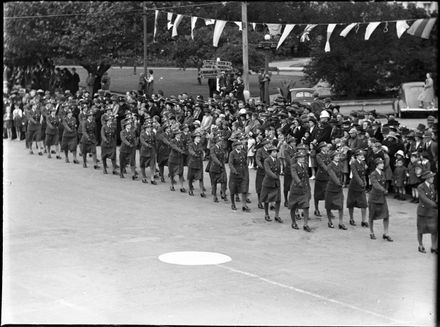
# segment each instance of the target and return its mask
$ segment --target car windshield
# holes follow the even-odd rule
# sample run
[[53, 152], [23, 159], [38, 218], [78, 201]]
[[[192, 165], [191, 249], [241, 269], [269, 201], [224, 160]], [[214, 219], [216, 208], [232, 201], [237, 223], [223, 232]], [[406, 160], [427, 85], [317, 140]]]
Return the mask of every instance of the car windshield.
[[297, 92], [295, 95], [296, 98], [313, 98], [313, 94], [309, 92], [305, 91], [299, 91], [301, 92]]
[[423, 84], [422, 86], [418, 85], [414, 86], [411, 86], [406, 88], [405, 91], [406, 102], [409, 107], [411, 108], [418, 107], [420, 103], [419, 99], [418, 101], [418, 96], [420, 95], [423, 90]]

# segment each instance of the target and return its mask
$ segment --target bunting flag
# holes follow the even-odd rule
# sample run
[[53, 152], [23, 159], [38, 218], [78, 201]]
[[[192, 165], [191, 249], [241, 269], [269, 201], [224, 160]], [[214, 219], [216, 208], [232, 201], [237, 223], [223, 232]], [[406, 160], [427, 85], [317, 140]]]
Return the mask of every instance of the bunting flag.
[[284, 41], [293, 29], [295, 25], [296, 24], [286, 24], [286, 25], [284, 29], [283, 33], [279, 40], [277, 47], [277, 50], [280, 46]]
[[372, 22], [370, 23], [369, 23], [366, 29], [365, 38], [365, 40], [369, 40], [370, 37], [373, 32], [381, 22]]
[[195, 27], [197, 19], [199, 18], [197, 17], [191, 17], [191, 36], [194, 41], [194, 36], [193, 31]]
[[159, 11], [157, 10], [155, 10], [155, 18], [154, 25], [153, 40], [153, 44], [155, 41], [157, 29], [157, 24]]
[[205, 19], [204, 22], [205, 20], [205, 24], [206, 26], [211, 25], [216, 23], [215, 19]]
[[429, 40], [429, 36], [434, 24], [436, 20], [436, 18], [431, 18], [429, 19], [419, 19], [415, 21], [412, 25], [407, 31], [408, 34], [415, 36], [421, 37]]
[[177, 28], [182, 20], [183, 19], [183, 15], [179, 14], [178, 14], [174, 22], [173, 27], [172, 33], [172, 37], [174, 37], [178, 35], [177, 30]]
[[281, 30], [282, 26], [281, 24], [266, 24], [269, 30], [269, 34], [272, 36], [281, 34]]
[[405, 31], [409, 28], [409, 26], [406, 22], [405, 20], [401, 20], [396, 22], [396, 30], [398, 38], [400, 38]]
[[213, 46], [216, 47], [218, 46], [218, 43], [223, 30], [226, 23], [226, 21], [221, 20], [217, 20], [215, 23], [215, 25], [213, 37]]
[[167, 13], [167, 21], [168, 19], [167, 28], [168, 30], [173, 26], [172, 21], [173, 13]]
[[242, 22], [237, 21], [233, 22], [239, 27], [239, 31], [242, 31]]
[[330, 52], [330, 45], [329, 40], [331, 35], [333, 31], [336, 26], [336, 24], [329, 24], [327, 28], [327, 40], [325, 46], [325, 52]]
[[317, 24], [308, 24], [304, 30], [303, 33], [300, 38], [300, 42], [305, 42], [306, 40], [309, 41], [309, 34], [311, 30], [317, 26]]
[[342, 32], [341, 30], [340, 36], [345, 37], [349, 34], [348, 33], [359, 23], [351, 23], [351, 24], [344, 28]]
[[256, 23], [251, 23], [252, 26], [254, 31], [255, 31], [256, 25]]

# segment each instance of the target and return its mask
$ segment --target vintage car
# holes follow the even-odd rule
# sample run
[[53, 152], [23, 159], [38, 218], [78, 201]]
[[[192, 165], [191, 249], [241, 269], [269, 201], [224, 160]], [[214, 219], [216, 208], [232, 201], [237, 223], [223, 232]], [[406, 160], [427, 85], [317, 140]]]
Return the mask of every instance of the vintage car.
[[300, 105], [310, 106], [314, 99], [313, 95], [315, 91], [315, 89], [311, 88], [293, 88], [289, 90], [291, 95], [291, 103], [296, 103]]
[[393, 103], [393, 109], [396, 117], [400, 118], [404, 118], [407, 113], [414, 112], [424, 113], [429, 112], [438, 112], [438, 101], [437, 97], [435, 97], [433, 106], [426, 103], [424, 107], [420, 107], [421, 102], [417, 99], [424, 89], [424, 82], [408, 82], [401, 84], [398, 90], [397, 96]]

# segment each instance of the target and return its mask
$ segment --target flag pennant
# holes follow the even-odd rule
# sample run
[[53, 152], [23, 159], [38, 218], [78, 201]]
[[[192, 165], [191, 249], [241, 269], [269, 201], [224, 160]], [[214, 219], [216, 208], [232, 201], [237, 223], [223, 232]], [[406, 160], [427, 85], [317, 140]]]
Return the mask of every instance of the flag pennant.
[[206, 19], [204, 20], [205, 22], [206, 27], [208, 25], [212, 25], [216, 23], [215, 19]]
[[358, 24], [356, 23], [352, 23], [346, 27], [341, 31], [340, 36], [345, 37], [346, 37], [351, 30]]
[[177, 30], [177, 28], [182, 20], [183, 19], [183, 15], [179, 14], [178, 14], [174, 22], [173, 27], [172, 33], [172, 37], [174, 37], [178, 35]]
[[252, 26], [254, 31], [255, 31], [256, 27], [256, 23], [251, 23]]
[[155, 18], [154, 25], [153, 40], [153, 44], [155, 41], [157, 29], [157, 25], [159, 10], [155, 10]]
[[333, 31], [336, 26], [336, 24], [329, 24], [327, 28], [327, 38], [325, 46], [325, 52], [330, 52], [330, 45], [329, 40], [331, 35]]
[[195, 27], [197, 19], [199, 18], [197, 17], [191, 17], [191, 36], [194, 41], [194, 36], [193, 31]]
[[300, 38], [300, 42], [305, 42], [306, 40], [309, 41], [309, 34], [311, 30], [317, 26], [317, 24], [308, 24], [304, 30]]
[[366, 29], [365, 38], [365, 40], [369, 40], [369, 39], [371, 35], [377, 27], [381, 22], [373, 22], [369, 23]]
[[221, 20], [217, 20], [215, 23], [215, 25], [213, 37], [213, 43], [214, 47], [217, 47], [218, 45], [219, 40], [223, 30], [226, 23], [226, 21]]
[[407, 31], [407, 33], [411, 35], [428, 39], [431, 31], [436, 20], [436, 18], [432, 18], [428, 19], [419, 19], [415, 21]]
[[173, 26], [172, 21], [173, 13], [167, 13], [167, 21], [168, 19], [167, 27], [168, 31]]
[[396, 30], [398, 38], [400, 38], [405, 31], [409, 28], [409, 26], [405, 20], [401, 20], [396, 22]]
[[269, 34], [272, 36], [281, 34], [281, 30], [282, 26], [281, 24], [266, 24], [269, 30]]
[[295, 25], [296, 24], [286, 24], [286, 25], [284, 29], [283, 33], [278, 42], [277, 49], [278, 49], [290, 33], [293, 29]]
[[233, 22], [239, 27], [239, 31], [242, 31], [242, 22], [237, 21]]

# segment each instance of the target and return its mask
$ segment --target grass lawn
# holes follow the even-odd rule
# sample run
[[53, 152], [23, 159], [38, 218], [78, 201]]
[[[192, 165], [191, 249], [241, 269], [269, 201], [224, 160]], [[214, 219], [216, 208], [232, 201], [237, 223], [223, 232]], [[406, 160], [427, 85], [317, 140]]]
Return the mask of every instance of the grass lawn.
[[[176, 68], [153, 68], [155, 78], [154, 91], [162, 90], [166, 97], [173, 95], [177, 95], [184, 92], [194, 96], [200, 94], [206, 99], [209, 95], [207, 79], [202, 79], [202, 86], [197, 83], [197, 71], [194, 69], [187, 69], [185, 72]], [[133, 90], [137, 90], [139, 77], [143, 69], [137, 69], [137, 74], [133, 75], [133, 68], [127, 67], [122, 68], [118, 67], [111, 67], [108, 72], [111, 79], [111, 83], [110, 90], [115, 92], [122, 93]], [[273, 73], [270, 85], [270, 94], [277, 94], [280, 86], [283, 80], [296, 82], [295, 87], [310, 87], [309, 83], [300, 76], [284, 75]], [[250, 87], [251, 97], [259, 97], [258, 75], [250, 75]], [[80, 77], [80, 86], [85, 86], [87, 72], [83, 67], [75, 66]], [[74, 66], [66, 66], [70, 68]]]

